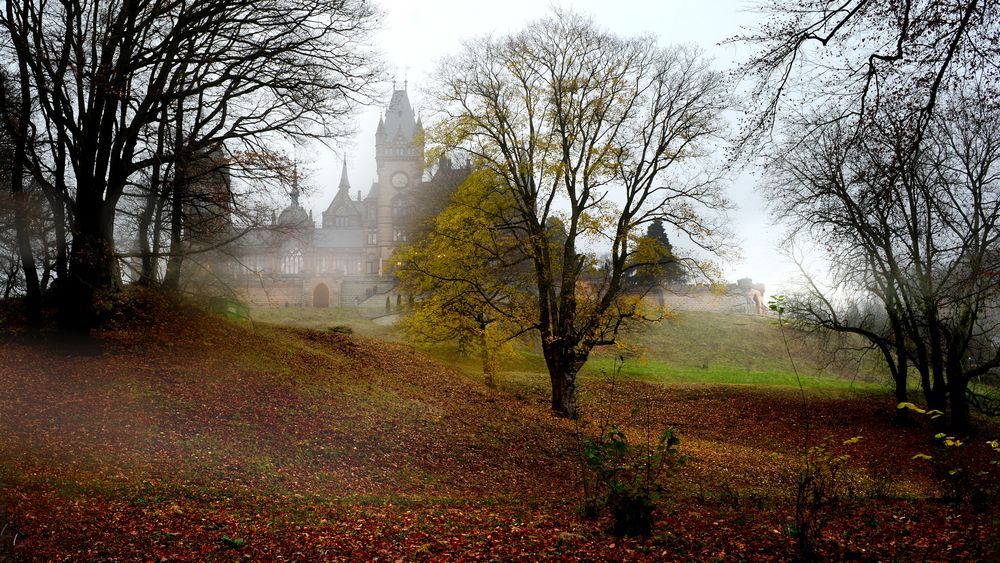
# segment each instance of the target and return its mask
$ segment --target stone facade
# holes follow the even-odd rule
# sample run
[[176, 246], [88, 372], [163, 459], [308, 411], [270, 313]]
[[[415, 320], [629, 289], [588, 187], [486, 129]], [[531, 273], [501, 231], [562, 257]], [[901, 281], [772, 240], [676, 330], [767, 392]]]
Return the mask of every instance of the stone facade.
[[375, 309], [384, 308], [387, 296], [395, 303], [392, 254], [406, 241], [408, 220], [425, 185], [440, 184], [443, 178], [456, 187], [468, 172], [458, 173], [445, 160], [432, 177], [424, 181], [424, 162], [423, 127], [412, 108], [405, 90], [395, 90], [384, 118], [378, 124], [375, 143], [377, 177], [364, 197], [359, 190], [353, 198], [345, 160], [337, 193], [322, 214], [318, 228], [312, 217], [299, 203], [299, 191], [296, 179], [291, 189], [291, 204], [282, 211], [268, 228], [257, 231], [239, 241], [233, 252], [239, 264], [233, 285], [239, 298], [248, 303], [269, 306], [360, 306]]
[[767, 314], [766, 310], [762, 312], [753, 297], [755, 291], [759, 297], [765, 293], [765, 284], [754, 284], [750, 278], [742, 278], [736, 283], [714, 286], [706, 284], [674, 284], [651, 291], [645, 298], [648, 305], [653, 306], [664, 307], [670, 310], [755, 314]]

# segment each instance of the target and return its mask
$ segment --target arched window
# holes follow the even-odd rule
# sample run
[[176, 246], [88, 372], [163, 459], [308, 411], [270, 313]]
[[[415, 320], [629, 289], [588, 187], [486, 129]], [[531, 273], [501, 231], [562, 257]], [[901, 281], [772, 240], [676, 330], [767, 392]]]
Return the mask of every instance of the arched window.
[[302, 250], [298, 248], [294, 248], [287, 252], [282, 259], [281, 272], [284, 274], [298, 274], [302, 272], [304, 260]]

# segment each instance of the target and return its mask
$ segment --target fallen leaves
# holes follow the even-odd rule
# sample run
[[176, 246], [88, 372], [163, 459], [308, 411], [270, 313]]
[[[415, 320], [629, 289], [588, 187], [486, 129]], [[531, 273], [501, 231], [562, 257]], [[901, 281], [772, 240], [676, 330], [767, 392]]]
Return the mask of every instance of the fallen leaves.
[[[581, 519], [575, 512], [578, 489], [577, 426], [548, 414], [545, 397], [532, 389], [508, 393], [489, 390], [403, 345], [338, 334], [269, 327], [254, 330], [211, 318], [192, 317], [179, 325], [160, 320], [151, 334], [123, 326], [105, 334], [105, 352], [99, 356], [71, 356], [19, 341], [0, 345], [0, 384], [8, 391], [0, 396], [0, 483], [0, 544], [18, 558], [62, 560], [124, 559], [229, 560], [233, 558], [315, 560], [626, 560], [785, 559], [793, 550], [788, 499], [789, 468], [801, 444], [799, 399], [780, 392], [728, 387], [659, 387], [637, 382], [619, 382], [613, 417], [635, 433], [643, 427], [632, 405], [643, 401], [654, 426], [675, 425], [691, 462], [681, 470], [651, 539], [616, 539], [605, 534], [606, 522]], [[996, 540], [992, 516], [918, 499], [934, 491], [927, 466], [909, 460], [928, 444], [923, 430], [892, 427], [889, 417], [874, 416], [884, 401], [880, 398], [816, 399], [809, 404], [814, 434], [846, 440], [859, 434], [867, 437], [852, 447], [851, 468], [863, 477], [889, 470], [894, 484], [919, 500], [859, 500], [838, 512], [819, 546], [829, 559], [976, 559]], [[599, 381], [584, 389], [593, 400], [603, 392]]]

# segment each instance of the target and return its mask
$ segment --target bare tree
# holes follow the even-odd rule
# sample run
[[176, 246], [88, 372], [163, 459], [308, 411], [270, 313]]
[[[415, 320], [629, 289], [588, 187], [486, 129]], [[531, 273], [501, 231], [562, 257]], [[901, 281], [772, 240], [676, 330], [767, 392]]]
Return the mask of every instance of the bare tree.
[[72, 0], [57, 3], [15, 0], [7, 2], [0, 22], [10, 39], [4, 50], [22, 66], [43, 121], [37, 130], [49, 152], [36, 160], [34, 175], [62, 199], [71, 220], [72, 244], [66, 278], [62, 282], [63, 327], [87, 332], [91, 323], [94, 297], [118, 286], [114, 241], [115, 218], [124, 192], [139, 172], [165, 160], [151, 133], [162, 122], [177, 124], [187, 137], [174, 140], [180, 149], [165, 156], [172, 162], [228, 140], [260, 147], [277, 139], [329, 138], [342, 132], [342, 118], [367, 95], [375, 71], [364, 43], [376, 13], [362, 0], [259, 0], [248, 2], [232, 0], [128, 0], [110, 3], [93, 0]]
[[1000, 349], [997, 345], [1000, 285], [995, 274], [1000, 250], [1000, 114], [980, 89], [944, 99], [940, 113], [931, 120], [919, 145], [912, 144], [912, 121], [883, 112], [879, 127], [871, 120], [862, 137], [852, 127], [828, 127], [807, 144], [789, 140], [789, 150], [771, 164], [777, 175], [770, 189], [774, 206], [794, 226], [793, 235], [806, 235], [829, 249], [844, 293], [865, 299], [872, 295], [883, 305], [885, 321], [874, 326], [863, 317], [848, 318], [839, 313], [834, 299], [814, 286], [811, 299], [799, 305], [801, 315], [832, 329], [860, 333], [881, 349], [896, 377], [898, 400], [910, 365], [919, 372], [925, 397], [931, 408], [950, 412], [952, 426], [965, 431], [969, 422], [967, 395], [969, 382], [1000, 366]]
[[[991, 369], [992, 359], [969, 362], [971, 342], [990, 340], [983, 332], [994, 300], [992, 285], [974, 277], [984, 273], [992, 229], [993, 182], [979, 173], [993, 168], [991, 152], [966, 137], [994, 120], [1000, 81], [1000, 4], [978, 0], [791, 0], [769, 0], [758, 5], [771, 18], [754, 33], [734, 39], [760, 47], [742, 69], [753, 84], [740, 147], [748, 154], [765, 154], [778, 178], [772, 196], [777, 213], [794, 226], [794, 233], [807, 233], [828, 247], [836, 280], [857, 292], [869, 292], [882, 302], [888, 326], [866, 335], [896, 367], [897, 390], [910, 366], [920, 372], [925, 396], [934, 409], [951, 409], [954, 426], [967, 426], [966, 383], [980, 371]], [[856, 319], [833, 318], [837, 305], [831, 294], [814, 294], [812, 317], [832, 328], [861, 330]]]
[[976, 0], [760, 0], [755, 8], [769, 17], [754, 33], [732, 38], [759, 48], [741, 70], [751, 84], [749, 106], [742, 136], [743, 148], [759, 147], [785, 118], [795, 119], [823, 107], [823, 119], [811, 125], [818, 129], [836, 122], [862, 128], [884, 109], [908, 114], [913, 124], [913, 141], [919, 141], [923, 131], [938, 108], [942, 92], [973, 80], [985, 85], [995, 100], [1000, 90], [1000, 7], [996, 2]]
[[[563, 416], [576, 416], [576, 377], [594, 346], [613, 343], [623, 320], [638, 316], [637, 302], [625, 303], [625, 274], [635, 266], [634, 240], [657, 217], [703, 248], [721, 253], [726, 233], [720, 212], [728, 208], [716, 175], [701, 171], [709, 144], [724, 129], [718, 115], [726, 108], [726, 82], [692, 47], [658, 48], [650, 37], [624, 39], [602, 31], [593, 22], [572, 12], [559, 11], [511, 36], [476, 40], [439, 66], [434, 93], [445, 114], [431, 136], [447, 148], [462, 148], [473, 156], [473, 165], [491, 171], [512, 203], [500, 227], [515, 239], [528, 265], [533, 293], [523, 298], [535, 304], [530, 325], [538, 333], [551, 380], [553, 412]], [[600, 279], [584, 281], [585, 272], [597, 270], [585, 250], [592, 244], [608, 256]], [[551, 235], [556, 221], [562, 224], [558, 238]]]
[[[9, 189], [13, 215], [13, 227], [16, 246], [22, 272], [21, 276], [25, 287], [25, 301], [28, 317], [36, 322], [40, 318], [41, 298], [41, 288], [30, 238], [28, 196], [24, 185], [27, 174], [27, 155], [29, 148], [29, 123], [31, 116], [31, 101], [30, 92], [24, 80], [11, 80], [7, 73], [0, 69], [0, 142], [3, 146], [3, 167], [0, 171], [0, 177]], [[24, 64], [17, 71], [24, 73]]]

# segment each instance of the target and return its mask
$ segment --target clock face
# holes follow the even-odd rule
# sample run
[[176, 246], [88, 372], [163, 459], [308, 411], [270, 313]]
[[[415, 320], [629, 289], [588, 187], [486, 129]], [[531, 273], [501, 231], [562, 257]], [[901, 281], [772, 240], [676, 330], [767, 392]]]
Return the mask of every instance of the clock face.
[[403, 172], [397, 172], [391, 176], [391, 183], [393, 187], [398, 188], [402, 188], [407, 186], [409, 182], [409, 178], [407, 174]]

